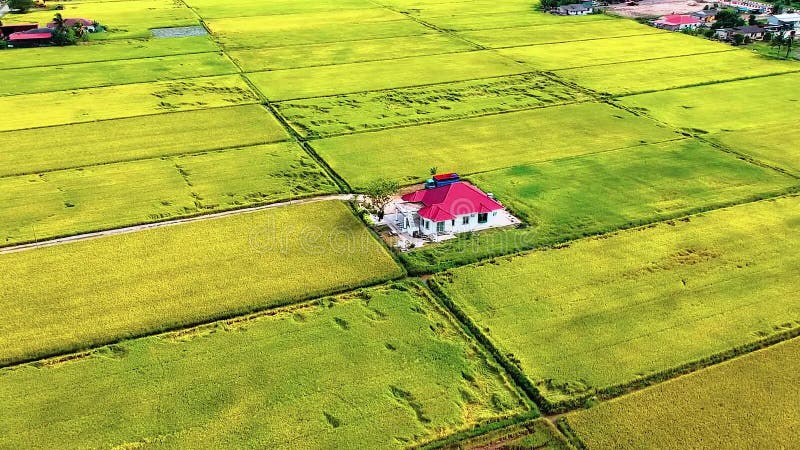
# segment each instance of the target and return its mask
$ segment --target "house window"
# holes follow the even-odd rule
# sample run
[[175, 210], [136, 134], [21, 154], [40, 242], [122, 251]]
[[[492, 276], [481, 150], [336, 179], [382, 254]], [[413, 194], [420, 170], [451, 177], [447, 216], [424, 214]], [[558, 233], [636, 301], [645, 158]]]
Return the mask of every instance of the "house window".
[[455, 226], [455, 219], [454, 219], [452, 220], [451, 221], [451, 226], [455, 227], [453, 226]]
[[424, 221], [425, 229], [427, 229], [425, 230], [430, 229], [430, 222], [426, 220]]
[[439, 232], [440, 233], [445, 231], [445, 222], [437, 222], [437, 232]]
[[488, 213], [479, 213], [478, 216], [478, 222], [479, 224], [483, 224], [488, 222]]
[[470, 221], [470, 220], [469, 216], [465, 216], [463, 217], [462, 218], [462, 225], [468, 225]]

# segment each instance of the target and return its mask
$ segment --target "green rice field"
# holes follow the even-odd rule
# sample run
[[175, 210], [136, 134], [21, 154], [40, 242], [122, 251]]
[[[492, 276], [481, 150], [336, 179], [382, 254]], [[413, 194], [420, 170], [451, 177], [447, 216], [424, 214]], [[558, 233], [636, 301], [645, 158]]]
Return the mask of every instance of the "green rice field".
[[[644, 112], [653, 117], [676, 127], [708, 132], [737, 130], [752, 127], [752, 122], [748, 117], [757, 117], [760, 127], [785, 123], [791, 120], [787, 113], [794, 110], [800, 100], [800, 92], [796, 88], [800, 80], [800, 74], [792, 73], [764, 78], [759, 78], [644, 94], [625, 97], [619, 100], [622, 105]], [[760, 89], [765, 95], [758, 97], [758, 101], [750, 101], [753, 89]], [[730, 114], [731, 108], [739, 109], [741, 114]], [[716, 101], [704, 101], [711, 98]]]
[[[426, 177], [430, 166], [446, 167], [450, 170], [464, 174], [503, 168], [521, 164], [575, 156], [671, 140], [679, 137], [674, 132], [651, 121], [635, 116], [606, 104], [592, 103], [580, 103], [571, 105], [495, 115], [368, 133], [347, 135], [314, 141], [312, 145], [323, 158], [352, 186], [363, 186], [375, 179], [390, 178], [407, 183], [420, 181]], [[391, 152], [375, 151], [388, 145], [392, 148]], [[602, 127], [608, 131], [601, 134], [591, 131]], [[592, 116], [592, 122], [583, 119]]]
[[43, 47], [26, 49], [25, 58], [21, 58], [17, 52], [0, 52], [0, 64], [3, 68], [3, 74], [8, 69], [55, 66], [106, 61], [129, 60], [180, 55], [185, 55], [215, 52], [219, 50], [207, 36], [170, 39], [140, 40], [111, 40], [93, 43], [89, 45], [80, 45], [68, 47]]
[[354, 132], [470, 117], [494, 113], [589, 101], [591, 97], [584, 92], [537, 73], [528, 73], [517, 75], [417, 87], [365, 92], [280, 102], [275, 104], [276, 109], [299, 134], [309, 137], [343, 134]]
[[[19, 114], [6, 117], [0, 124], [0, 131], [5, 131], [138, 116], [161, 113], [204, 109], [212, 107], [257, 103], [258, 97], [239, 75], [220, 76], [94, 88], [79, 90], [0, 97], [0, 108], [7, 110], [20, 110]], [[52, 111], [46, 115], [39, 114], [39, 111], [46, 108]]]
[[[509, 75], [526, 72], [524, 66], [489, 52], [465, 52], [460, 53], [419, 57], [381, 61], [252, 73], [247, 76], [267, 98], [273, 101], [321, 96], [450, 82]], [[419, 73], [425, 73], [424, 78], [419, 78]]]
[[[569, 425], [588, 448], [627, 448], [656, 446], [664, 448], [711, 447], [723, 449], [793, 447], [798, 435], [797, 424], [800, 420], [796, 406], [799, 400], [796, 387], [800, 380], [797, 369], [800, 338], [789, 341], [607, 403], [567, 416]], [[714, 433], [697, 425], [712, 421], [714, 425]]]
[[[605, 65], [558, 71], [557, 75], [591, 89], [615, 95], [625, 95], [648, 91], [657, 91], [693, 85], [697, 85], [800, 71], [800, 65], [789, 61], [771, 60], [752, 53], [741, 51], [735, 51], [677, 57], [666, 59], [657, 59], [617, 64], [611, 66]], [[642, 73], [648, 73], [648, 78], [642, 77]]]
[[425, 35], [395, 37], [358, 41], [356, 46], [351, 41], [295, 46], [261, 48], [242, 50], [233, 50], [227, 53], [245, 70], [251, 72], [324, 66], [412, 57], [454, 53], [475, 50], [475, 46], [460, 40], [436, 34], [423, 34]]
[[336, 42], [420, 35], [431, 33], [429, 29], [397, 13], [383, 9], [359, 9], [333, 13], [329, 12], [251, 17], [214, 19], [207, 21], [208, 27], [221, 44], [227, 49], [247, 49]]
[[470, 175], [470, 180], [486, 191], [491, 193], [527, 225], [519, 228], [509, 228], [468, 235], [436, 245], [401, 254], [409, 270], [416, 273], [428, 273], [503, 254], [562, 243], [566, 241], [682, 216], [690, 213], [775, 195], [797, 189], [798, 183], [795, 179], [742, 161], [695, 140], [681, 140], [670, 142], [513, 167]]
[[[275, 118], [259, 105], [243, 105], [224, 108], [215, 108], [165, 114], [160, 114], [34, 129], [0, 132], [0, 139], [8, 148], [6, 152], [0, 153], [0, 176], [14, 175], [149, 158], [159, 157], [275, 142], [288, 139], [288, 135]], [[40, 140], [46, 142], [81, 142], [80, 146], [62, 145], [57, 152], [42, 152]], [[209, 123], [220, 127], [235, 128], [237, 133], [218, 133]], [[166, 134], [171, 139], [161, 139]]]
[[[5, 365], [18, 361], [87, 348], [130, 337], [237, 315], [377, 282], [402, 275], [402, 269], [342, 203], [332, 201], [279, 208], [175, 226], [169, 226], [26, 251], [0, 254], [0, 266], [5, 274], [0, 291], [2, 349], [0, 364]], [[325, 276], [315, 270], [321, 265], [331, 268]], [[20, 297], [37, 301], [19, 303]]]
[[[429, 440], [488, 420], [524, 411], [527, 406], [496, 366], [417, 285], [397, 283], [281, 310], [265, 315], [105, 347], [75, 361], [45, 363], [40, 369], [31, 365], [1, 372], [0, 398], [3, 404], [21, 412], [0, 418], [3, 428], [25, 430], [0, 437], [0, 446], [133, 446], [145, 444], [182, 447], [290, 447], [300, 439], [310, 448], [400, 448]], [[60, 421], [50, 421], [46, 412], [59, 403]], [[91, 412], [100, 409], [102, 416]]]
[[310, 196], [337, 192], [336, 186], [319, 166], [300, 148], [292, 143], [280, 143], [221, 151], [83, 167], [37, 174], [0, 178], [0, 236], [2, 245], [6, 245], [178, 218]]
[[493, 10], [480, 13], [447, 15], [446, 16], [426, 17], [426, 21], [442, 29], [462, 32], [476, 30], [503, 29], [539, 25], [548, 25], [582, 23], [590, 23], [603, 20], [613, 20], [610, 16], [604, 15], [570, 16], [558, 16], [546, 14], [521, 14], [517, 11], [503, 12], [494, 12], [495, 8]]
[[[720, 210], [692, 218], [624, 232], [610, 238], [581, 241], [562, 248], [451, 270], [436, 278], [439, 285], [505, 355], [509, 355], [548, 401], [555, 403], [617, 385], [622, 385], [799, 326], [800, 309], [790, 294], [798, 289], [796, 277], [791, 276], [800, 266], [795, 250], [800, 244], [793, 231], [800, 223], [798, 196]], [[581, 277], [565, 278], [564, 273], [581, 273]]]
[[658, 58], [670, 58], [689, 55], [733, 51], [729, 46], [676, 33], [658, 33], [652, 35], [648, 35], [568, 42], [507, 48], [496, 51], [501, 55], [509, 57], [532, 68], [543, 70], [552, 70], [595, 66], [599, 65], [648, 60]]
[[377, 7], [376, 3], [366, 0], [329, 0], [307, 1], [285, 0], [273, 0], [268, 3], [258, 0], [245, 0], [235, 3], [220, 3], [214, 0], [188, 0], [186, 3], [203, 17], [208, 19], [215, 18], [240, 17], [247, 17], [265, 15], [283, 15], [309, 13], [317, 13], [334, 12], [342, 10], [368, 9]]
[[463, 32], [458, 34], [469, 41], [490, 48], [519, 47], [531, 45], [591, 40], [601, 38], [612, 38], [645, 35], [656, 35], [664, 33], [651, 27], [627, 21], [596, 21], [592, 22], [562, 23], [548, 25], [537, 25], [522, 27], [483, 30]]
[[[0, 44], [0, 408], [0, 448], [311, 448], [363, 449], [790, 448], [800, 437], [791, 407], [792, 362], [799, 334], [800, 155], [796, 115], [800, 94], [800, 61], [780, 60], [780, 49], [762, 41], [742, 46], [648, 26], [649, 18], [625, 19], [600, 6], [589, 16], [547, 14], [537, 0], [55, 0], [26, 12], [3, 14], [3, 24], [48, 23], [56, 14], [98, 22], [106, 28], [71, 46]], [[398, 230], [397, 195], [417, 190], [432, 174], [454, 172], [501, 203], [500, 224], [456, 234], [412, 235]], [[665, 5], [609, 5], [609, 9], [643, 15]], [[384, 218], [375, 191], [391, 187]], [[680, 4], [682, 12], [705, 5]]]
[[784, 124], [780, 123], [769, 127], [744, 129], [732, 131], [725, 131], [708, 136], [709, 140], [717, 142], [730, 148], [735, 148], [739, 152], [762, 162], [787, 171], [800, 177], [800, 147], [791, 145], [797, 132], [789, 123]]
[[[217, 53], [200, 53], [196, 54], [150, 57], [143, 59], [129, 59], [118, 61], [87, 63], [3, 70], [3, 84], [0, 88], [0, 96], [59, 91], [74, 89], [89, 88], [164, 80], [222, 75], [236, 72], [236, 67], [225, 57]], [[56, 77], [48, 76], [56, 73]]]

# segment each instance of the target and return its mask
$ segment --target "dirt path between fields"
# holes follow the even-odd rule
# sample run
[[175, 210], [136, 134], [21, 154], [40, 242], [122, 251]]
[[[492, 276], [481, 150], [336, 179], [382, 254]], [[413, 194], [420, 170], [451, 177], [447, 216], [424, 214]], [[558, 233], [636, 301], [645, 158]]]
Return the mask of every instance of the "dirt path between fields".
[[155, 228], [177, 225], [225, 217], [234, 215], [250, 213], [273, 208], [332, 200], [348, 201], [355, 199], [355, 194], [332, 194], [292, 200], [264, 205], [220, 212], [185, 218], [112, 229], [108, 230], [75, 235], [38, 242], [23, 244], [0, 248], [0, 254], [4, 254], [80, 241], [115, 235], [137, 232]]

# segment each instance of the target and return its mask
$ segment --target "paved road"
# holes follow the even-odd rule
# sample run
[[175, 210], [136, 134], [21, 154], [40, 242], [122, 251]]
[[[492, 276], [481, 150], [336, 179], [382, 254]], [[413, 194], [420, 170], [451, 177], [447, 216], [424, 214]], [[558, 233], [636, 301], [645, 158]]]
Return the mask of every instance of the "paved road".
[[334, 194], [293, 200], [254, 207], [221, 212], [193, 217], [133, 226], [76, 235], [43, 241], [0, 248], [0, 254], [10, 253], [39, 248], [102, 237], [141, 231], [149, 229], [170, 226], [223, 217], [254, 212], [284, 206], [331, 200], [349, 201], [356, 197], [352, 194]]

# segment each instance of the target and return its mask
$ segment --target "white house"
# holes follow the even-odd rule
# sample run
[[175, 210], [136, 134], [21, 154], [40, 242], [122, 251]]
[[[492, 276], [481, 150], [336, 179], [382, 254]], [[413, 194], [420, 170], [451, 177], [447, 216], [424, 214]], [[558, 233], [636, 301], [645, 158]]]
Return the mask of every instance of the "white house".
[[505, 208], [490, 196], [468, 182], [460, 181], [448, 185], [427, 189], [422, 189], [402, 196], [402, 201], [396, 204], [395, 224], [402, 233], [432, 237], [439, 235], [460, 233], [490, 228], [505, 220], [504, 216], [497, 217]]
[[556, 10], [557, 14], [562, 15], [577, 16], [588, 15], [593, 13], [593, 7], [589, 4], [582, 4], [571, 4], [559, 6]]

